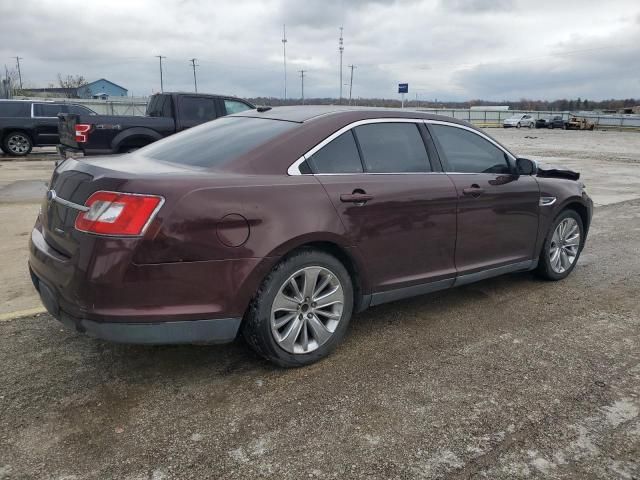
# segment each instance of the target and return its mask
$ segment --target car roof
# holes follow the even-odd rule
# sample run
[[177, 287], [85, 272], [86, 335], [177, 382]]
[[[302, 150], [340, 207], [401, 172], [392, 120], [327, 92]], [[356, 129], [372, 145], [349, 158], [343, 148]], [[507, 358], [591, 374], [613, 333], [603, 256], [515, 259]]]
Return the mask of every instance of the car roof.
[[306, 123], [320, 118], [335, 117], [333, 118], [348, 117], [352, 120], [363, 120], [377, 118], [402, 118], [435, 120], [461, 124], [470, 125], [466, 122], [451, 117], [422, 112], [416, 110], [378, 107], [354, 107], [335, 105], [316, 105], [314, 106], [293, 106], [273, 107], [263, 111], [259, 106], [257, 111], [251, 110], [236, 113], [231, 116], [272, 119], [300, 123]]

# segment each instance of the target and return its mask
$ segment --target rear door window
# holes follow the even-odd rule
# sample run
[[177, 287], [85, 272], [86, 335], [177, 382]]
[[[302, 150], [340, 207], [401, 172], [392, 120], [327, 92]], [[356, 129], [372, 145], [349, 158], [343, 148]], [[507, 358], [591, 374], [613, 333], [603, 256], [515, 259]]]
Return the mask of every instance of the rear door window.
[[67, 109], [66, 105], [58, 104], [34, 104], [34, 117], [56, 117], [60, 113], [66, 113]]
[[360, 147], [366, 172], [371, 173], [398, 173], [427, 172], [431, 171], [431, 167], [424, 142], [416, 123], [374, 123], [355, 127], [354, 132]]
[[307, 159], [314, 172], [319, 174], [336, 173], [362, 173], [363, 169], [358, 150], [352, 131], [349, 130], [330, 142], [314, 154]]
[[217, 118], [216, 103], [214, 98], [191, 96], [184, 96], [180, 101], [180, 114], [182, 119], [185, 124], [193, 125], [206, 122]]
[[158, 141], [138, 151], [142, 155], [162, 161], [198, 167], [212, 168], [228, 163], [282, 134], [300, 125], [292, 122], [244, 117], [224, 117], [215, 121], [198, 126]]
[[0, 102], [0, 117], [31, 117], [31, 104], [28, 102]]
[[96, 113], [94, 112], [88, 108], [80, 105], [69, 105], [67, 106], [69, 114], [70, 113], [76, 114], [91, 115]]
[[430, 125], [430, 129], [434, 133], [440, 152], [445, 155], [447, 166], [446, 170], [450, 172], [471, 173], [482, 173], [501, 174], [510, 173], [507, 154], [492, 143], [477, 134], [465, 129], [442, 125]]

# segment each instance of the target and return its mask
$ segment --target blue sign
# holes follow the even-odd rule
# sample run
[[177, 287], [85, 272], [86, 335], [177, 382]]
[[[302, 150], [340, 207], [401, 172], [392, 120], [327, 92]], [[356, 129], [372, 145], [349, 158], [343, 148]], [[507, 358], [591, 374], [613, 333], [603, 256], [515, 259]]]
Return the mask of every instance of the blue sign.
[[398, 93], [408, 93], [408, 83], [401, 83], [399, 84], [398, 85]]

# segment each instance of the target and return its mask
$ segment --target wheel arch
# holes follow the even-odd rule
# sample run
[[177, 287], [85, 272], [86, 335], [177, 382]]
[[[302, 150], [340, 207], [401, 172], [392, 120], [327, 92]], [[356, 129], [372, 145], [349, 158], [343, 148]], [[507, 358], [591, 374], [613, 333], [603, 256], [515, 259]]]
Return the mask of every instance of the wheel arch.
[[35, 141], [33, 132], [29, 128], [21, 127], [17, 127], [13, 128], [9, 127], [4, 127], [1, 132], [0, 140], [4, 143], [6, 137], [10, 134], [16, 132], [22, 133], [26, 135], [31, 141], [33, 146], [35, 146]]
[[574, 199], [570, 199], [560, 207], [555, 217], [565, 210], [574, 210], [580, 216], [583, 226], [585, 238], [587, 234], [590, 226], [591, 219], [589, 215], [589, 211], [587, 207], [581, 200]]
[[[303, 236], [289, 241], [275, 249], [269, 256], [265, 257], [261, 263], [256, 269], [259, 277], [250, 282], [256, 285], [256, 292], [274, 267], [287, 258], [305, 249], [312, 249], [326, 253], [335, 257], [345, 266], [353, 282], [354, 300], [354, 312], [362, 311], [368, 307], [370, 296], [370, 287], [367, 281], [364, 262], [360, 257], [357, 249], [345, 244], [339, 236], [332, 234], [327, 234], [320, 236]], [[249, 307], [255, 296], [255, 291], [248, 304]]]
[[129, 141], [145, 139], [150, 141], [147, 143], [152, 143], [162, 138], [162, 135], [151, 129], [143, 127], [136, 127], [127, 129], [117, 134], [112, 140], [111, 145], [112, 151], [117, 152]]

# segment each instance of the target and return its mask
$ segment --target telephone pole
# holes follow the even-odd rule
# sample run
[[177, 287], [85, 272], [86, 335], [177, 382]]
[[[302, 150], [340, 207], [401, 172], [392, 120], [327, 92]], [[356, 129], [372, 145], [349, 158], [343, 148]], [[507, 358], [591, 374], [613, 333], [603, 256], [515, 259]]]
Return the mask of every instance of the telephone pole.
[[352, 95], [353, 77], [354, 69], [357, 68], [356, 66], [352, 64], [353, 65], [349, 65], [350, 69], [351, 69], [349, 94], [349, 106], [351, 105]]
[[286, 102], [287, 94], [287, 77], [286, 56], [286, 45], [287, 41], [286, 36], [286, 25], [283, 24], [283, 36], [282, 40], [283, 48], [283, 54], [284, 76], [284, 99]]
[[19, 76], [19, 82], [20, 88], [22, 91], [22, 80], [21, 75], [20, 60], [24, 58], [22, 57], [17, 56], [13, 58], [15, 58], [17, 63], [17, 68]]
[[192, 58], [190, 61], [192, 65], [193, 69], [194, 83], [195, 94], [196, 93], [198, 92], [197, 87], [196, 68], [196, 66], [200, 66], [196, 64], [197, 59], [196, 58]]
[[342, 104], [342, 98], [343, 76], [343, 54], [344, 48], [343, 43], [343, 26], [340, 27], [339, 48], [340, 61], [339, 74], [339, 81], [340, 85], [339, 92], [339, 104]]
[[160, 74], [161, 92], [165, 91], [163, 89], [163, 77], [162, 60], [166, 58], [167, 57], [160, 55], [155, 56], [158, 58], [159, 58], [159, 66]]
[[301, 70], [299, 71], [301, 78], [301, 99], [303, 106], [304, 104], [304, 78], [305, 70]]

